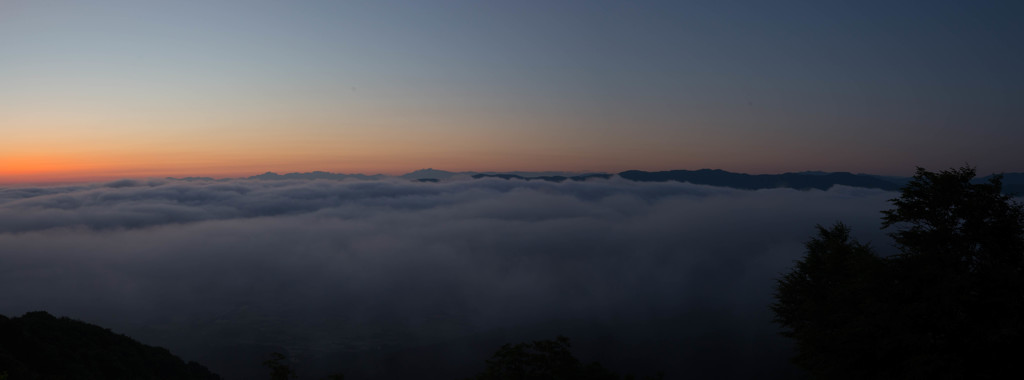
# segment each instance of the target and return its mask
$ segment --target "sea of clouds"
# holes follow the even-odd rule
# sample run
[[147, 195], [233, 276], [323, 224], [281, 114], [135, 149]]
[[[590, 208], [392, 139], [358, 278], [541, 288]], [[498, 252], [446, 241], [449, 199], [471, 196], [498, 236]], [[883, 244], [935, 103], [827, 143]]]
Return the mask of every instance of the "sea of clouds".
[[0, 188], [0, 314], [12, 316], [39, 309], [97, 324], [202, 363], [229, 379], [267, 376], [259, 364], [273, 350], [292, 356], [303, 377], [339, 371], [351, 378], [392, 377], [463, 378], [474, 374], [501, 343], [570, 336], [579, 356], [629, 373], [647, 374], [663, 369], [668, 377], [787, 378], [794, 370], [788, 363], [790, 343], [779, 336], [769, 308], [776, 279], [804, 254], [803, 243], [815, 233], [814, 225], [846, 222], [859, 240], [869, 242], [882, 254], [894, 253], [884, 231], [879, 230], [880, 212], [897, 193], [837, 186], [827, 191], [782, 189], [747, 191], [679, 183], [644, 183], [615, 179], [563, 183], [491, 179], [428, 183], [389, 180], [214, 181], [146, 180], [70, 186]]

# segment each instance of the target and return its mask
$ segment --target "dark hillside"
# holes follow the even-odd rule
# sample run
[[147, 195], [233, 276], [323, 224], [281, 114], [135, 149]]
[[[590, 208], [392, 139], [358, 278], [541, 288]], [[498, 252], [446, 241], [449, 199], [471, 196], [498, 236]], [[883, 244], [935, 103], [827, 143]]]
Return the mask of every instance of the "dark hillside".
[[36, 311], [14, 318], [0, 317], [0, 375], [15, 379], [221, 379], [205, 367], [195, 362], [187, 363], [163, 348], [144, 345], [124, 335], [114, 333], [104, 328], [65, 317], [57, 318], [43, 311]]

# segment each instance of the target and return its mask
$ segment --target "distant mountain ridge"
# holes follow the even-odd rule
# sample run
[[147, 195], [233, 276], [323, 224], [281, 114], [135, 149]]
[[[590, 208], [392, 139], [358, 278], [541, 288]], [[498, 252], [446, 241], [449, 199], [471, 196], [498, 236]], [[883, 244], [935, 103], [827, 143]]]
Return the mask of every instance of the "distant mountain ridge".
[[320, 179], [339, 180], [353, 178], [355, 179], [370, 180], [387, 178], [388, 176], [381, 174], [372, 175], [358, 174], [351, 174], [333, 173], [321, 171], [315, 171], [300, 173], [296, 172], [283, 174], [279, 174], [272, 172], [268, 172], [258, 175], [248, 177], [247, 179], [268, 180], [312, 179]]
[[575, 176], [599, 174], [602, 175], [611, 175], [606, 173], [584, 173], [557, 171], [545, 171], [539, 172], [519, 171], [497, 172], [494, 171], [480, 172], [471, 171], [453, 172], [428, 168], [418, 170], [398, 176], [400, 178], [415, 180], [425, 179], [440, 180], [447, 180], [455, 178], [480, 178], [476, 176], [500, 176], [504, 177], [509, 176], [521, 179], [538, 179], [542, 177], [565, 177], [570, 178]]
[[562, 182], [567, 180], [578, 181], [584, 181], [595, 178], [604, 179], [608, 179], [612, 177], [612, 174], [600, 173], [591, 173], [593, 174], [588, 174], [572, 176], [563, 176], [559, 175], [551, 176], [542, 176], [526, 177], [515, 174], [476, 174], [472, 176], [473, 179], [490, 178], [510, 179], [531, 180], [539, 180], [553, 182]]
[[802, 190], [816, 189], [826, 190], [836, 185], [891, 190], [900, 189], [898, 184], [876, 176], [843, 172], [824, 173], [814, 172], [751, 175], [751, 174], [736, 173], [715, 169], [703, 169], [694, 171], [686, 170], [678, 170], [654, 172], [649, 172], [634, 170], [619, 173], [620, 177], [634, 181], [649, 182], [662, 182], [669, 181], [686, 182], [697, 184], [751, 190], [778, 188], [790, 188]]
[[[551, 182], [605, 180], [615, 177], [638, 182], [666, 182], [670, 181], [747, 190], [786, 188], [802, 190], [826, 190], [836, 185], [896, 191], [909, 181], [910, 177], [887, 176], [841, 172], [808, 171], [777, 174], [744, 174], [715, 169], [653, 171], [630, 170], [615, 174], [607, 173], [587, 173], [551, 171], [537, 172], [514, 171], [508, 172], [480, 172], [468, 171], [456, 172], [427, 168], [397, 176], [336, 173], [320, 171], [279, 174], [270, 172], [243, 178], [251, 180], [310, 180], [314, 179], [335, 180], [355, 179], [360, 180], [378, 180], [390, 178], [397, 178], [424, 183], [433, 183], [456, 180], [502, 179], [531, 181], [536, 180]], [[1003, 178], [1003, 192], [1024, 196], [1024, 173], [1004, 173]], [[169, 179], [191, 181], [222, 181], [206, 177], [169, 178]], [[976, 182], [988, 181], [993, 175], [976, 178]]]

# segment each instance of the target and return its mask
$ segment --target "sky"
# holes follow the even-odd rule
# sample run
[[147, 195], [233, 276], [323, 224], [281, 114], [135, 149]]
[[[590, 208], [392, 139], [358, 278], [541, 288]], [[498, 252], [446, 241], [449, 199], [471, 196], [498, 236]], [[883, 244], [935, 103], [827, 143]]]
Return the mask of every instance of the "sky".
[[245, 176], [264, 172], [323, 171], [399, 174], [422, 168], [488, 171], [521, 170], [604, 171], [714, 168], [751, 173], [821, 170], [910, 175], [916, 165], [935, 170], [971, 163], [982, 172], [1024, 171], [1018, 151], [1024, 134], [1024, 4], [1018, 1], [827, 2], [649, 1], [40, 1], [2, 0], [0, 14], [0, 183], [63, 182], [178, 176]]

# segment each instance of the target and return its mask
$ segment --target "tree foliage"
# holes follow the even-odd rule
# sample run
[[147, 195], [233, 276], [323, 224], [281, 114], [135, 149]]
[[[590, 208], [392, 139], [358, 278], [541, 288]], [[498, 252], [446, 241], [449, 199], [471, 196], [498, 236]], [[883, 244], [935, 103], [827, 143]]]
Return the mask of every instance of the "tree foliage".
[[[270, 372], [270, 380], [286, 380], [297, 379], [299, 378], [294, 368], [289, 363], [289, 359], [285, 355], [278, 352], [272, 352], [269, 359], [263, 361], [262, 363]], [[344, 380], [345, 376], [340, 373], [336, 373], [327, 376], [326, 380]]]
[[883, 228], [889, 228], [900, 254], [886, 258], [878, 257], [869, 247], [849, 238], [849, 228], [839, 223], [830, 229], [818, 227], [818, 236], [808, 241], [806, 256], [778, 282], [773, 310], [785, 336], [795, 339], [797, 350], [794, 362], [819, 378], [992, 378], [1004, 373], [1020, 373], [1024, 326], [1024, 209], [1003, 193], [999, 175], [984, 183], [974, 183], [975, 170], [967, 167], [934, 173], [919, 168], [913, 179], [891, 203], [896, 207], [883, 212]]
[[270, 370], [270, 376], [271, 380], [288, 380], [297, 378], [295, 372], [287, 362], [286, 356], [277, 352], [272, 352], [270, 358], [261, 363]]
[[778, 321], [787, 328], [782, 335], [796, 339], [799, 352], [793, 361], [823, 378], [859, 377], [858, 364], [872, 360], [873, 353], [862, 349], [871, 344], [876, 328], [864, 312], [874, 307], [871, 295], [879, 291], [881, 286], [875, 274], [882, 270], [883, 262], [870, 248], [851, 239], [849, 227], [839, 223], [829, 229], [817, 225], [819, 235], [806, 243], [807, 255], [797, 263], [794, 271], [786, 275], [778, 284], [777, 301], [773, 306]]

